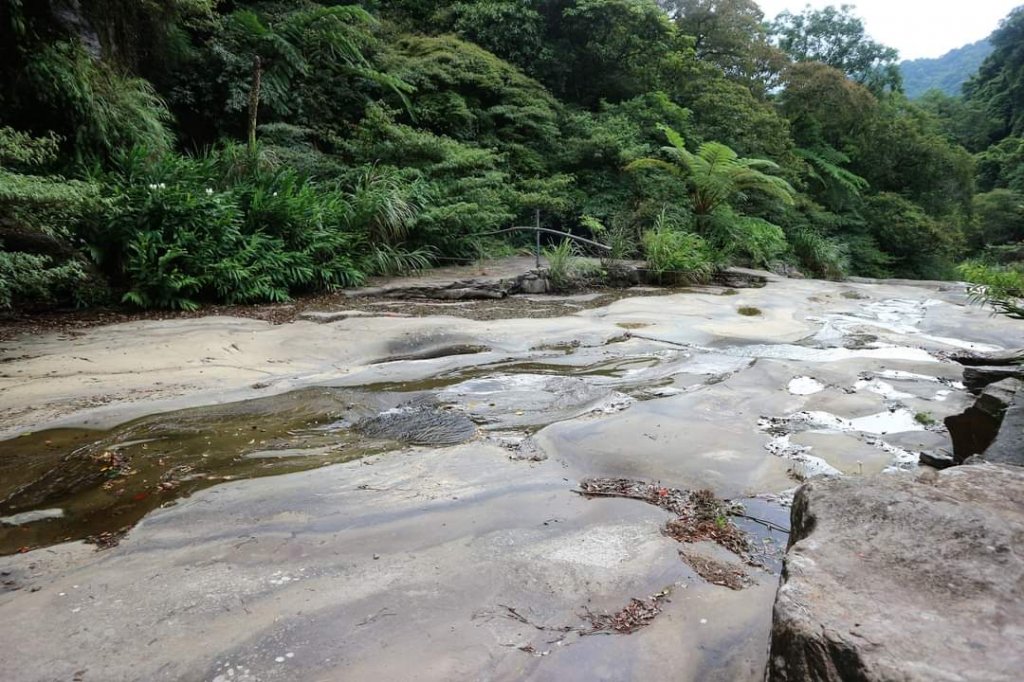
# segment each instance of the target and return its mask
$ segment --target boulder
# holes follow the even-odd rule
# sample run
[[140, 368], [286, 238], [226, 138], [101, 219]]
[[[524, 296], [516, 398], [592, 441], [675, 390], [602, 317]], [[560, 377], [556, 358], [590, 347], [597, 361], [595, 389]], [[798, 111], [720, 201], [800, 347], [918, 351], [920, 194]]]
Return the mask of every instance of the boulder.
[[963, 383], [971, 393], [978, 394], [988, 385], [1010, 378], [1024, 379], [1024, 365], [1005, 365], [1003, 366], [969, 366], [964, 369], [963, 378]]
[[512, 293], [534, 294], [532, 295], [548, 293], [551, 289], [551, 284], [546, 272], [542, 271], [536, 271], [522, 275], [518, 277], [515, 284], [512, 288]]
[[1012, 402], [1006, 411], [998, 434], [994, 442], [984, 453], [984, 459], [990, 462], [1019, 466], [1024, 466], [1024, 388], [1017, 391]]
[[640, 272], [635, 264], [618, 261], [609, 261], [606, 266], [606, 282], [608, 286], [616, 288], [630, 288], [639, 285], [641, 280]]
[[1020, 549], [1024, 534], [1024, 469], [983, 464], [923, 474], [883, 474], [870, 478], [815, 479], [797, 492], [792, 509], [792, 535], [774, 611], [769, 679], [773, 681], [981, 681], [1019, 680], [1024, 666], [1024, 556]]
[[984, 453], [996, 438], [1008, 407], [1024, 383], [1014, 378], [1008, 378], [986, 386], [973, 405], [961, 414], [947, 417], [944, 421], [952, 440], [957, 463], [961, 463], [970, 456]]

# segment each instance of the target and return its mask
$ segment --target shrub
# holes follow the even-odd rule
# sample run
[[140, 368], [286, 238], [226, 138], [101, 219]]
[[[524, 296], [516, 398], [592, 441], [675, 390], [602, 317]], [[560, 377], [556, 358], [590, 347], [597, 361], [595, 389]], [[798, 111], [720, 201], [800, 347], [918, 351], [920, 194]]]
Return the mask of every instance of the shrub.
[[77, 260], [71, 260], [58, 264], [50, 256], [0, 250], [0, 309], [55, 303], [65, 300], [74, 300], [76, 289], [87, 277], [83, 264]]
[[290, 170], [237, 175], [232, 154], [213, 153], [194, 157], [167, 155], [150, 162], [143, 151], [137, 150], [119, 157], [115, 172], [106, 177], [109, 209], [92, 225], [88, 237], [98, 261], [125, 291], [122, 300], [137, 306], [194, 309], [203, 298], [231, 303], [287, 300], [296, 293], [356, 285], [364, 280], [364, 272], [423, 263], [423, 254], [403, 261], [401, 249], [392, 248], [388, 268], [380, 268], [380, 253], [370, 249], [370, 220], [384, 220], [370, 210], [356, 211], [340, 187], [306, 180]]
[[46, 176], [30, 174], [56, 158], [59, 140], [54, 136], [33, 137], [6, 127], [0, 127], [0, 308], [27, 307], [75, 302], [84, 304], [95, 287], [84, 287], [89, 277], [85, 263], [75, 251], [70, 240], [85, 215], [94, 209], [97, 199], [96, 187], [89, 183], [65, 179], [55, 175]]

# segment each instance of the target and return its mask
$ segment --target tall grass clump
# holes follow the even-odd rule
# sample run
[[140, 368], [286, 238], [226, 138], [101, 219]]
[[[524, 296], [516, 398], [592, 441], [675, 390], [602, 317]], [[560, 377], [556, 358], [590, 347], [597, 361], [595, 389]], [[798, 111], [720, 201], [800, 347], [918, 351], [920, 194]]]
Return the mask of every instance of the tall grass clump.
[[568, 288], [572, 283], [577, 273], [578, 262], [577, 249], [569, 239], [565, 239], [560, 243], [554, 246], [545, 248], [543, 252], [548, 265], [547, 270], [548, 279], [555, 288], [560, 290]]
[[666, 211], [662, 212], [656, 219], [653, 227], [642, 234], [641, 244], [648, 270], [659, 283], [673, 284], [671, 283], [692, 284], [705, 282], [715, 273], [717, 257], [703, 237], [676, 226], [667, 216]]

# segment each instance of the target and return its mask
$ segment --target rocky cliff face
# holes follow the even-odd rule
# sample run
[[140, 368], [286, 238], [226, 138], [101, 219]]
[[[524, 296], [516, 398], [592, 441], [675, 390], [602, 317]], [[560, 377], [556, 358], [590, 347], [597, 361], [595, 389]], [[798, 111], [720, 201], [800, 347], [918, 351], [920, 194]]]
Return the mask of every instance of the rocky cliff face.
[[50, 10], [55, 22], [70, 35], [77, 37], [90, 55], [95, 59], [100, 59], [102, 52], [101, 43], [97, 32], [86, 17], [78, 0], [50, 0]]
[[976, 680], [980, 681], [1019, 680], [1024, 662], [1024, 469], [985, 464], [923, 474], [881, 475], [871, 479], [816, 480], [802, 487], [794, 500], [791, 545], [775, 607], [769, 680], [795, 680]]

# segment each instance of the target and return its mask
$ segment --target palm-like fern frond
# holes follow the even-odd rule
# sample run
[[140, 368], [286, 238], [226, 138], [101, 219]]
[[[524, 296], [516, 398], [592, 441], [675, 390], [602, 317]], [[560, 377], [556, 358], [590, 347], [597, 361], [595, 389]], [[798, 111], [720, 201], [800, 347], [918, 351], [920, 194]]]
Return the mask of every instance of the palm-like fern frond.
[[674, 164], [660, 159], [648, 158], [642, 158], [629, 163], [626, 167], [626, 171], [634, 171], [646, 169], [657, 169], [679, 176], [685, 175], [685, 171], [678, 164]]
[[709, 215], [732, 200], [745, 197], [747, 192], [759, 192], [791, 204], [796, 190], [782, 178], [767, 173], [779, 169], [777, 164], [768, 160], [740, 158], [736, 152], [726, 145], [716, 142], [706, 142], [700, 145], [696, 153], [687, 150], [683, 136], [668, 126], [660, 124], [659, 128], [665, 135], [671, 145], [661, 148], [664, 155], [673, 161], [651, 158], [636, 159], [625, 168], [630, 171], [649, 169], [663, 170], [685, 178], [695, 213], [699, 215]]
[[347, 64], [362, 65], [368, 64], [362, 52], [367, 42], [366, 29], [376, 25], [376, 21], [370, 14], [360, 7], [352, 5], [345, 6], [321, 7], [296, 12], [287, 16], [277, 32], [294, 45], [308, 45], [308, 56], [329, 57]]
[[808, 174], [826, 193], [830, 194], [841, 203], [849, 199], [859, 197], [861, 193], [870, 186], [866, 179], [847, 170], [841, 166], [851, 161], [848, 156], [828, 146], [820, 146], [812, 149], [802, 148], [795, 149], [795, 154], [807, 162]]

